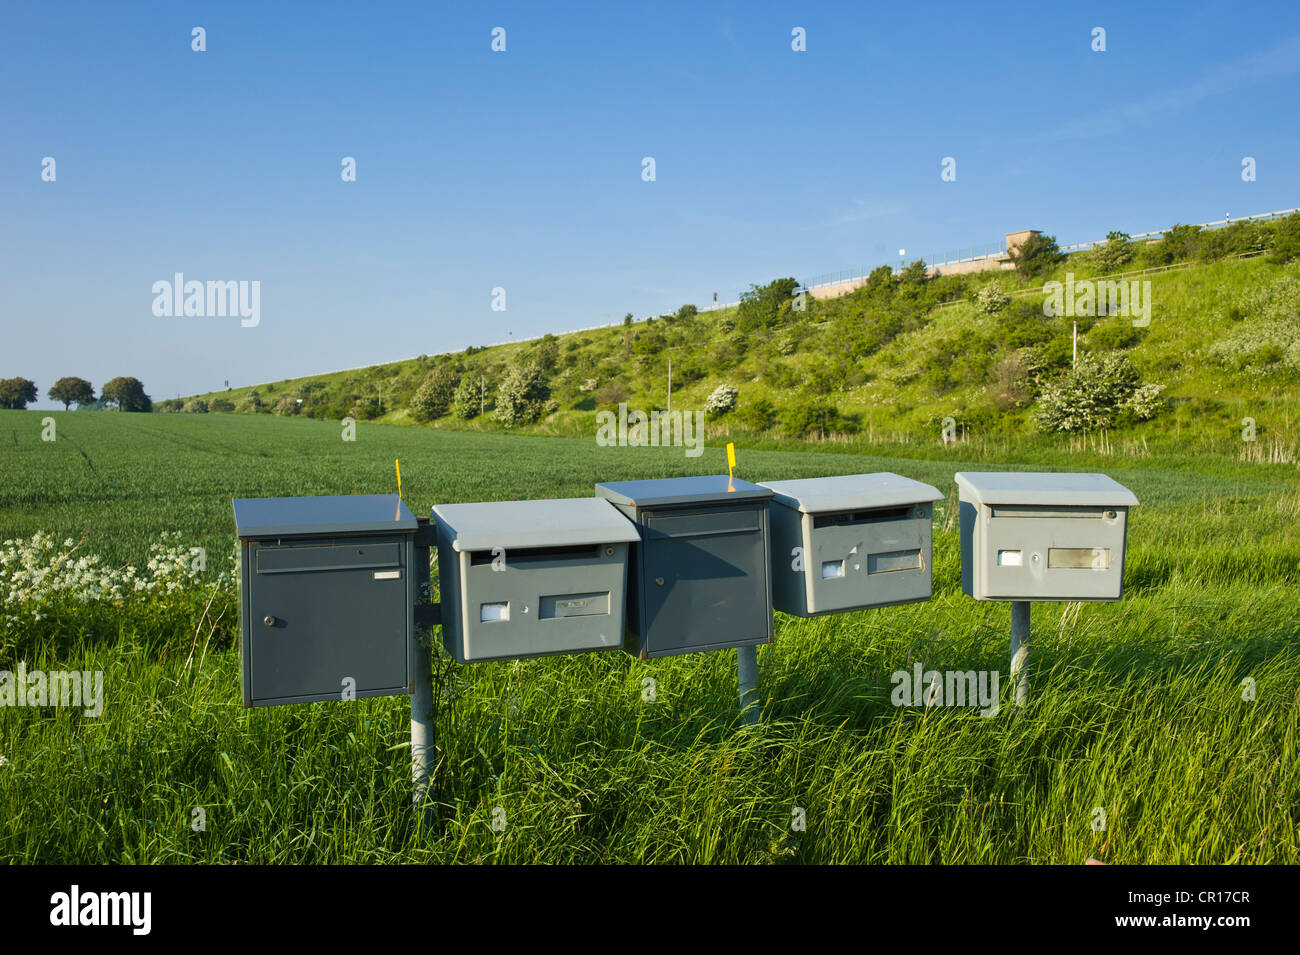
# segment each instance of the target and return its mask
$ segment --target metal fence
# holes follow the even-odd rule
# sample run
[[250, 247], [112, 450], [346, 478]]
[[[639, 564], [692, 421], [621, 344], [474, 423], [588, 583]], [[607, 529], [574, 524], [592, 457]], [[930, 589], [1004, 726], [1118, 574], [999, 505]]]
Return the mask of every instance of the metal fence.
[[[1004, 259], [1007, 254], [1005, 239], [999, 242], [965, 248], [943, 253], [942, 261], [932, 254], [924, 259], [928, 268], [941, 270], [947, 267], [978, 261]], [[873, 267], [824, 273], [814, 277], [802, 285], [807, 290], [830, 287], [843, 284], [864, 282]], [[1213, 229], [1244, 222], [1265, 221], [1284, 217], [1300, 211], [1300, 207], [1242, 217], [1230, 217], [1220, 220], [1198, 224], [1198, 228]], [[1106, 239], [1060, 246], [1062, 251], [1069, 252], [1089, 250], [1106, 243]], [[1162, 237], [1167, 229], [1130, 235], [1130, 241], [1145, 241]], [[894, 271], [898, 271], [903, 266], [901, 261]]]

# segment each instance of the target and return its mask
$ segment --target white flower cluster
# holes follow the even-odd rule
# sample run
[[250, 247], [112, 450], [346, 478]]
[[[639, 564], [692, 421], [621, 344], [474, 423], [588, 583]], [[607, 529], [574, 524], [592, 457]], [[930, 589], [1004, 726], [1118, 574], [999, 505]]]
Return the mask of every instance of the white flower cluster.
[[[69, 538], [58, 544], [51, 535], [38, 532], [28, 540], [7, 540], [0, 544], [0, 603], [11, 606], [39, 602], [52, 595], [62, 595], [83, 601], [119, 601], [133, 594], [170, 592], [192, 585], [201, 579], [203, 561], [196, 559], [195, 552], [180, 543], [181, 532], [163, 532], [160, 541], [150, 545], [149, 558], [143, 571], [134, 566], [107, 567], [98, 555], [76, 555], [77, 545]], [[217, 581], [224, 581], [228, 575], [223, 570]]]

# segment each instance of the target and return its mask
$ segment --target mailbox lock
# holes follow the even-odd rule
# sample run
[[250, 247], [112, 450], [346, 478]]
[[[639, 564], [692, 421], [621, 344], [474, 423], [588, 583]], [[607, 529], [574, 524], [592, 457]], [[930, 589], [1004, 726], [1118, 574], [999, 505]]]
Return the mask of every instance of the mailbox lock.
[[606, 546], [604, 549], [604, 553], [606, 557], [612, 557], [615, 552], [615, 548], [612, 546]]
[[1108, 510], [1104, 512], [1104, 518], [1107, 520], [1114, 520], [1118, 514], [1113, 510]]
[[274, 627], [277, 622], [277, 618], [272, 615], [266, 615], [263, 619], [264, 625], [268, 627]]
[[662, 576], [656, 578], [655, 581], [658, 586], [664, 586], [664, 579]]

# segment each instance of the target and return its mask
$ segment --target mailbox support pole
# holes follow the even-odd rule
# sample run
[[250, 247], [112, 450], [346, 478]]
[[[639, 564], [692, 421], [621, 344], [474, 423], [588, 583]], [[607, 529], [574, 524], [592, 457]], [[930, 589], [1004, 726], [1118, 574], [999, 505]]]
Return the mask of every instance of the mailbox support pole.
[[1030, 638], [1030, 601], [1013, 601], [1011, 608], [1012, 619], [1011, 628], [1011, 661], [1010, 670], [1014, 693], [1014, 701], [1017, 706], [1024, 706], [1027, 700], [1028, 690], [1028, 657]]
[[758, 675], [757, 654], [757, 646], [751, 645], [736, 648], [738, 678], [739, 700], [743, 722], [748, 725], [756, 725], [760, 719], [760, 713], [757, 686]]
[[426, 636], [420, 635], [415, 657], [416, 669], [414, 680], [414, 691], [411, 697], [411, 749], [413, 785], [413, 804], [418, 813], [423, 807], [430, 788], [435, 756], [435, 728], [433, 708], [432, 669], [431, 655]]
[[417, 813], [423, 811], [427, 820], [431, 817], [431, 805], [426, 805], [432, 781], [436, 756], [436, 729], [433, 698], [432, 673], [431, 628], [441, 623], [440, 605], [419, 603], [429, 592], [431, 551], [434, 541], [428, 517], [420, 517], [415, 542], [415, 577], [417, 605], [414, 609], [415, 622], [418, 626], [415, 636], [413, 691], [410, 699], [411, 751], [413, 787], [413, 805]]

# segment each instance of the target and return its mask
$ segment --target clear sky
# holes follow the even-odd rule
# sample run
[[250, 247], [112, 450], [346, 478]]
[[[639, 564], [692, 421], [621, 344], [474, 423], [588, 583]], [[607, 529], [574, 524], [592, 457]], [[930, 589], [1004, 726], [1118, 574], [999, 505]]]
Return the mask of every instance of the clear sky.
[[[709, 3], [565, 4], [8, 2], [0, 6], [0, 377], [32, 377], [43, 398], [56, 377], [138, 376], [154, 399], [352, 367], [662, 313], [689, 302], [733, 301], [748, 284], [888, 263], [999, 241], [1007, 231], [1041, 228], [1066, 243], [1300, 206], [1300, 4], [1289, 2], [906, 4]], [[187, 280], [260, 281], [260, 324], [244, 328], [237, 317], [155, 317], [153, 284], [181, 272]], [[956, 181], [941, 181], [943, 157], [956, 159]], [[356, 159], [356, 182], [341, 179], [343, 157]], [[206, 52], [192, 51], [194, 26], [206, 30]], [[793, 28], [806, 30], [806, 51], [792, 50]], [[494, 27], [505, 28], [505, 52], [492, 51]], [[1093, 28], [1105, 28], [1105, 52], [1093, 52]], [[1256, 159], [1256, 181], [1241, 179], [1246, 156]], [[492, 310], [493, 288], [505, 288], [505, 311]], [[655, 181], [643, 180], [643, 158], [654, 157]], [[44, 158], [54, 158], [55, 181], [43, 181]]]

